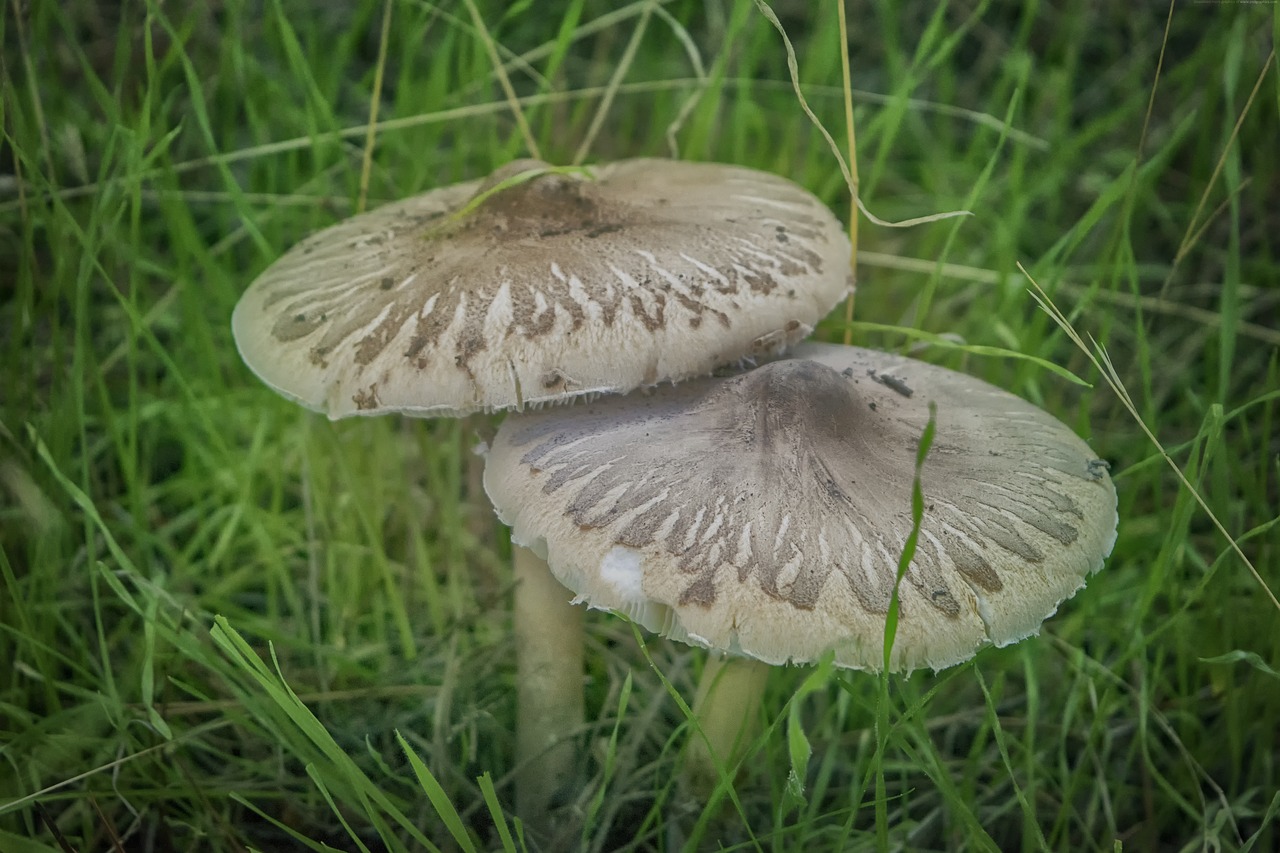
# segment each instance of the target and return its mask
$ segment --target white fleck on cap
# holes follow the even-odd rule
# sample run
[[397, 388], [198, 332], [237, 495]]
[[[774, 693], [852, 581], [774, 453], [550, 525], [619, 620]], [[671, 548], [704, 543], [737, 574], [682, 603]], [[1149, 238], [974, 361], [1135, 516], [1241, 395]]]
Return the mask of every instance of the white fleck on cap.
[[849, 244], [839, 220], [812, 194], [779, 176], [730, 165], [639, 159], [593, 167], [592, 178], [546, 171], [522, 182], [516, 177], [548, 166], [530, 159], [509, 164], [486, 179], [445, 187], [349, 219], [301, 242], [266, 270], [247, 290], [233, 314], [233, 331], [242, 357], [261, 379], [284, 396], [333, 417], [394, 412], [430, 416], [524, 407], [705, 375], [717, 367], [768, 354], [800, 340], [851, 288]]
[[557, 578], [593, 607], [623, 612], [644, 625], [677, 639], [774, 663], [809, 662], [834, 649], [836, 665], [876, 671], [883, 667], [884, 628], [901, 553], [912, 526], [911, 495], [918, 444], [934, 402], [937, 433], [920, 474], [925, 506], [915, 555], [899, 587], [900, 611], [890, 669], [942, 668], [965, 661], [985, 644], [1007, 645], [1030, 635], [1101, 566], [1117, 535], [1116, 494], [1105, 465], [1066, 425], [1022, 399], [972, 377], [905, 357], [850, 347], [804, 343], [791, 356], [730, 378], [698, 380], [656, 392], [506, 418], [487, 460], [485, 487], [516, 542], [543, 552]]

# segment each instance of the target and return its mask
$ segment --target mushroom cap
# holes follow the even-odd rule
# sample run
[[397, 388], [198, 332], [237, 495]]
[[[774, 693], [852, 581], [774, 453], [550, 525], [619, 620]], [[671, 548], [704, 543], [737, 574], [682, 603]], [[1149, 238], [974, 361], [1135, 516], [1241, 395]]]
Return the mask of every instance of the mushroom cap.
[[731, 165], [640, 159], [593, 167], [592, 178], [551, 172], [514, 184], [508, 179], [548, 165], [531, 159], [508, 164], [487, 179], [448, 186], [361, 214], [309, 237], [286, 253], [251, 284], [233, 312], [233, 332], [242, 357], [264, 382], [288, 398], [335, 418], [359, 414], [458, 415], [473, 411], [517, 408], [704, 375], [720, 366], [769, 354], [798, 341], [852, 288], [847, 238], [840, 223], [816, 197], [780, 176]]
[[803, 343], [788, 357], [732, 377], [698, 380], [653, 392], [505, 419], [485, 465], [485, 488], [516, 542], [544, 555], [556, 577], [590, 606], [624, 613], [645, 627], [691, 643], [776, 663], [810, 662], [833, 650], [837, 666], [877, 671], [883, 667], [885, 621], [904, 544], [912, 528], [911, 496], [918, 445], [934, 402], [937, 431], [921, 471], [924, 508], [917, 548], [899, 587], [900, 612], [890, 662], [891, 671], [946, 667], [970, 659], [984, 644], [1007, 645], [1030, 635], [1101, 566], [1117, 535], [1116, 494], [1105, 465], [1066, 425], [1020, 398], [969, 376], [906, 357], [851, 347]]

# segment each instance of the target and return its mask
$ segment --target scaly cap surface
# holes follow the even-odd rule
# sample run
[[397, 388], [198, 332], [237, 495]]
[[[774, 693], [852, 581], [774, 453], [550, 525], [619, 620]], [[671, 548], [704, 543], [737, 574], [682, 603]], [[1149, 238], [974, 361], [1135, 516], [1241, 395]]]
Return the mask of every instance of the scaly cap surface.
[[967, 660], [987, 642], [1005, 646], [1031, 634], [1100, 567], [1117, 534], [1116, 495], [1105, 466], [1068, 427], [1026, 401], [972, 377], [901, 356], [850, 347], [804, 343], [790, 357], [733, 377], [692, 381], [676, 387], [547, 412], [509, 416], [498, 432], [485, 472], [485, 487], [516, 542], [544, 553], [555, 575], [590, 606], [623, 612], [647, 627], [692, 643], [777, 663], [813, 661], [833, 648], [837, 665], [870, 670], [882, 668], [884, 626], [900, 555], [912, 525], [910, 499], [917, 447], [934, 402], [936, 435], [921, 472], [925, 507], [917, 549], [900, 587], [900, 616], [891, 659], [892, 670], [938, 669]]
[[547, 164], [525, 160], [506, 165], [485, 180], [444, 187], [349, 219], [302, 241], [266, 270], [247, 290], [233, 314], [233, 329], [242, 357], [261, 379], [281, 394], [331, 417], [394, 412], [428, 416], [514, 408], [684, 379], [797, 342], [850, 290], [849, 245], [839, 222], [818, 199], [785, 178], [736, 166], [644, 159], [592, 167], [593, 179], [548, 172], [510, 186], [509, 179]]

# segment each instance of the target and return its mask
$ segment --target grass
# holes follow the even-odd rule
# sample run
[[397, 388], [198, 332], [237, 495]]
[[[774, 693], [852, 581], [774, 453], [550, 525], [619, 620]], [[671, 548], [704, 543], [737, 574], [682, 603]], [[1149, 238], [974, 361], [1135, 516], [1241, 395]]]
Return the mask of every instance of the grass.
[[[467, 527], [464, 441], [457, 422], [323, 421], [273, 396], [237, 360], [228, 317], [246, 283], [297, 239], [354, 211], [367, 185], [369, 205], [481, 174], [527, 150], [490, 57], [499, 56], [542, 156], [563, 165], [590, 139], [587, 161], [669, 153], [763, 167], [800, 181], [847, 216], [849, 199], [835, 159], [794, 98], [779, 34], [751, 2], [476, 4], [488, 47], [466, 5], [392, 1], [387, 41], [379, 45], [385, 4], [68, 2], [5, 5], [0, 208], [0, 849], [15, 850], [521, 849], [526, 843], [512, 805], [513, 651], [502, 574], [508, 555]], [[920, 355], [992, 380], [1062, 417], [1111, 462], [1120, 496], [1120, 536], [1107, 567], [1031, 640], [945, 672], [888, 680], [821, 668], [772, 674], [765, 730], [737, 785], [717, 792], [726, 807], [683, 801], [672, 782], [702, 657], [600, 613], [590, 614], [583, 788], [567, 795], [582, 816], [581, 849], [680, 849], [1273, 850], [1280, 846], [1280, 614], [1263, 585], [1280, 589], [1280, 292], [1279, 13], [1266, 3], [1136, 6], [910, 3], [849, 6], [861, 197], [875, 216], [894, 221], [965, 208], [975, 215], [900, 230], [862, 222], [855, 343], [916, 349], [900, 326], [1027, 355], [1000, 359], [967, 348], [922, 346]], [[810, 106], [838, 141], [845, 133], [835, 4], [776, 3]], [[1034, 301], [1021, 263], [1078, 331], [1103, 345], [1134, 406], [1131, 413], [1069, 333]], [[374, 147], [364, 176], [370, 106], [380, 50], [386, 54]], [[1094, 384], [1081, 389], [1040, 364], [1055, 363]], [[837, 311], [818, 335], [839, 340], [845, 329]], [[597, 131], [590, 130], [605, 89], [613, 101]]]

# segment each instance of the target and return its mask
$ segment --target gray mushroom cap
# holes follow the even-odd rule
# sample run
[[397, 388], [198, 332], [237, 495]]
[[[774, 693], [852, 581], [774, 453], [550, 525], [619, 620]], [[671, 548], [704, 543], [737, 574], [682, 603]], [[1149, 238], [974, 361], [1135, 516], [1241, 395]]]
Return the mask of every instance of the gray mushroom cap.
[[[719, 366], [767, 354], [800, 340], [850, 290], [849, 243], [839, 222], [818, 199], [783, 177], [729, 165], [641, 159], [593, 167], [591, 177], [550, 173], [510, 186], [503, 181], [546, 164], [527, 160], [509, 164], [486, 179], [449, 186], [376, 209], [317, 233], [290, 250], [252, 283], [235, 309], [232, 326], [241, 355], [264, 382], [283, 395], [332, 417], [393, 412], [427, 416], [516, 408], [707, 374]], [[497, 189], [463, 214], [469, 202]]]
[[777, 663], [813, 661], [834, 649], [836, 665], [876, 671], [882, 668], [884, 627], [900, 556], [912, 526], [911, 495], [917, 449], [933, 402], [936, 406], [936, 435], [920, 474], [925, 506], [917, 549], [899, 588], [900, 614], [890, 663], [892, 671], [947, 667], [967, 660], [985, 644], [1007, 645], [1030, 635], [1103, 564], [1116, 538], [1116, 494], [1105, 465], [1068, 427], [1026, 401], [972, 377], [905, 357], [850, 347], [804, 343], [789, 357], [730, 378], [696, 380], [676, 387], [552, 411], [510, 416], [499, 430], [486, 464], [485, 487], [516, 542], [543, 553], [556, 576], [590, 606], [622, 612], [646, 627], [684, 641]]

